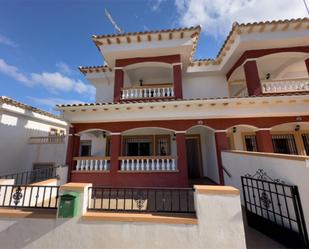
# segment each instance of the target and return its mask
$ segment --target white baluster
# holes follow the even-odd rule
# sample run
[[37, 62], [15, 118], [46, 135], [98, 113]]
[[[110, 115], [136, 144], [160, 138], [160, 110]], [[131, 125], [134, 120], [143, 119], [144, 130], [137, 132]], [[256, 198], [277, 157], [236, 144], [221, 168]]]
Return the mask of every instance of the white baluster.
[[140, 167], [140, 160], [138, 158], [136, 161], [136, 170], [139, 171]]
[[123, 158], [121, 161], [121, 171], [124, 171], [125, 169], [125, 161]]
[[88, 170], [89, 160], [85, 160], [84, 170]]
[[81, 163], [80, 170], [84, 170], [85, 165], [83, 164], [85, 164], [84, 160], [81, 160]]
[[176, 169], [175, 159], [172, 159], [172, 165], [171, 169], [173, 170], [177, 170]]
[[80, 160], [77, 160], [76, 169], [78, 172], [80, 169]]
[[166, 159], [166, 169], [169, 171], [171, 169], [170, 164], [170, 159]]
[[166, 94], [169, 98], [170, 94], [170, 88], [167, 88], [166, 90]]
[[104, 164], [103, 168], [104, 170], [108, 170], [108, 162], [105, 158], [104, 160]]
[[160, 160], [159, 159], [155, 159], [155, 168], [156, 170], [160, 170], [160, 163], [159, 165]]
[[139, 89], [139, 98], [142, 98], [143, 96], [143, 89], [141, 89], [143, 88]]
[[151, 159], [151, 170], [155, 170], [155, 164], [154, 159]]
[[174, 88], [171, 88], [171, 96], [174, 96]]
[[144, 159], [142, 159], [141, 162], [141, 171], [144, 171]]
[[149, 163], [149, 159], [146, 159], [146, 170], [149, 171], [150, 167]]
[[166, 159], [162, 159], [161, 162], [161, 168], [162, 170], [166, 170]]
[[103, 169], [103, 164], [102, 160], [99, 160], [99, 170], [102, 171]]
[[162, 97], [165, 97], [166, 91], [167, 89], [166, 88], [162, 88]]
[[95, 160], [94, 163], [94, 170], [97, 171], [98, 169], [98, 160]]
[[94, 160], [90, 160], [90, 170], [92, 171], [94, 168]]

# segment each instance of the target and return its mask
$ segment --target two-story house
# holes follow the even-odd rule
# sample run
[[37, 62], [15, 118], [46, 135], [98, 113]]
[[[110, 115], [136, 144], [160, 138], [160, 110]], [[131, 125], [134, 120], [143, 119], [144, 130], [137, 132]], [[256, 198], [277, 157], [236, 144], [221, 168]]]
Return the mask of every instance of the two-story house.
[[90, 182], [96, 185], [113, 186], [145, 186], [183, 187], [188, 185], [191, 179], [207, 178], [218, 184], [224, 184], [224, 168], [221, 161], [221, 151], [231, 149], [290, 154], [309, 155], [309, 18], [302, 19], [242, 24], [234, 24], [216, 58], [212, 59], [194, 60], [194, 55], [201, 30], [200, 26], [188, 28], [106, 35], [94, 35], [92, 39], [104, 58], [105, 65], [101, 66], [80, 67], [80, 70], [96, 88], [96, 103], [59, 105], [64, 117], [71, 125], [67, 153], [67, 163], [69, 164], [71, 181]]

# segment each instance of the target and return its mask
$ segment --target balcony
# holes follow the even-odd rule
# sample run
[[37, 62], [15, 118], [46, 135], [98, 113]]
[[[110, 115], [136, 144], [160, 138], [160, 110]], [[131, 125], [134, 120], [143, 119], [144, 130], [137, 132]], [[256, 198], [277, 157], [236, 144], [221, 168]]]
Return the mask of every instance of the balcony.
[[304, 78], [302, 79], [287, 79], [279, 80], [261, 81], [261, 82], [263, 93], [279, 93], [296, 92], [300, 92], [309, 91], [309, 78]]
[[76, 166], [76, 171], [100, 171], [102, 172], [111, 170], [110, 169], [110, 157], [74, 157], [74, 160], [77, 161]]
[[61, 144], [65, 143], [65, 136], [43, 136], [39, 137], [30, 137], [29, 139], [29, 143], [32, 144]]
[[131, 157], [119, 157], [120, 165], [120, 171], [123, 172], [170, 172], [177, 171], [176, 161], [176, 157], [168, 156], [151, 156], [135, 157], [129, 156]]
[[159, 99], [166, 98], [174, 98], [174, 89], [173, 84], [163, 84], [165, 85], [160, 85], [142, 86], [138, 86], [127, 88], [123, 88], [121, 94], [121, 98], [122, 100], [143, 99], [156, 99], [161, 98]]

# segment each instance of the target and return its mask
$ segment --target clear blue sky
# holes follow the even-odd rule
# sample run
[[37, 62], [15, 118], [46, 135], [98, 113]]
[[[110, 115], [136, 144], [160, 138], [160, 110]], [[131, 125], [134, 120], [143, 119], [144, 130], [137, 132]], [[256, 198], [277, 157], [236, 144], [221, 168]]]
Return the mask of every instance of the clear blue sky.
[[[111, 1], [93, 0], [0, 0], [0, 95], [9, 96], [19, 101], [50, 111], [54, 110], [52, 106], [56, 103], [77, 101], [88, 102], [94, 101], [93, 90], [90, 85], [76, 67], [83, 65], [101, 65], [103, 60], [99, 52], [91, 40], [91, 34], [101, 34], [114, 33], [114, 29], [105, 16], [104, 9], [108, 9], [116, 21], [126, 32], [163, 29], [202, 24], [204, 30], [199, 41], [196, 58], [203, 58], [214, 57], [221, 46], [234, 19], [243, 22], [270, 19], [301, 17], [306, 15], [301, 0], [295, 0], [294, 6], [298, 6], [293, 11], [281, 3], [290, 3], [292, 0], [280, 0], [273, 11], [269, 11], [269, 1], [265, 0], [256, 1], [252, 0], [218, 0], [214, 1], [206, 0], [136, 0], [132, 1], [118, 0]], [[247, 16], [251, 12], [256, 14]], [[270, 14], [265, 15], [265, 11]]]

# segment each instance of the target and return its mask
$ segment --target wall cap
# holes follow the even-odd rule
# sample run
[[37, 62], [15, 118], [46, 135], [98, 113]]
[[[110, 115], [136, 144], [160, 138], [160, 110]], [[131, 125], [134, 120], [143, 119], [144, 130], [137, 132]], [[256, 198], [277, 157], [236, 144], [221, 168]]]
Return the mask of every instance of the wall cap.
[[143, 214], [125, 213], [119, 213], [99, 212], [88, 212], [82, 216], [82, 219], [88, 221], [102, 221], [125, 222], [145, 222], [152, 223], [175, 224], [184, 224], [197, 225], [197, 217], [193, 214], [184, 214], [180, 215], [166, 214], [162, 213], [159, 215], [153, 214], [149, 214], [141, 213]]
[[268, 157], [270, 157], [278, 159], [294, 160], [301, 161], [305, 161], [309, 160], [309, 156], [297, 155], [292, 155], [275, 153], [257, 152], [253, 152], [237, 150], [224, 150], [226, 151], [222, 151], [222, 153], [226, 153], [239, 154], [251, 156]]
[[0, 217], [11, 218], [44, 218], [55, 219], [56, 217], [56, 211], [54, 210], [25, 210], [9, 208], [1, 208], [0, 211]]
[[60, 187], [60, 191], [81, 191], [81, 192], [85, 190], [85, 188], [92, 187], [92, 184], [90, 183], [83, 183], [69, 182], [71, 183], [67, 183], [61, 186]]
[[56, 178], [52, 178], [47, 180], [46, 180], [30, 184], [30, 186], [50, 186], [51, 183], [55, 184], [56, 187], [57, 183], [57, 179]]
[[231, 186], [212, 185], [194, 185], [194, 187], [195, 191], [199, 194], [204, 194], [221, 195], [239, 195], [240, 193], [238, 189]]

